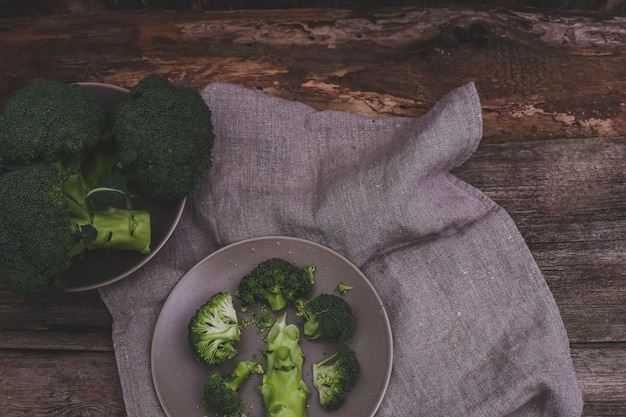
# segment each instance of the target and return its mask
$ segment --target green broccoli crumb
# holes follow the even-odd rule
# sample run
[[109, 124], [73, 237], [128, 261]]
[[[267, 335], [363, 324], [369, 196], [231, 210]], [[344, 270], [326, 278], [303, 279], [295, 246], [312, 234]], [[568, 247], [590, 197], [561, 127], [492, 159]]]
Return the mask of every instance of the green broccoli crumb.
[[338, 285], [337, 287], [337, 291], [343, 296], [347, 295], [347, 294], [353, 287], [341, 281]]

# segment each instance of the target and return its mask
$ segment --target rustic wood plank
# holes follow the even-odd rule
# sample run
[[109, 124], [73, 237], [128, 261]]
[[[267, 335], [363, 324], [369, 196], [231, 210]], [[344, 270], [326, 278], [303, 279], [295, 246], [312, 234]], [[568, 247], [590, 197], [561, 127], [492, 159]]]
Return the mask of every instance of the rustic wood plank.
[[573, 139], [566, 141], [547, 141], [516, 144], [483, 144], [464, 166], [455, 171], [458, 176], [480, 189], [505, 208], [516, 222], [538, 263], [557, 301], [571, 341], [626, 341], [626, 288], [623, 284], [626, 279], [626, 183], [624, 167], [626, 159], [626, 138], [618, 139]]
[[[332, 7], [337, 8], [357, 8], [383, 6], [388, 7], [415, 6], [420, 7], [432, 7], [434, 3], [430, 0], [290, 0], [214, 0], [210, 1], [196, 0], [162, 0], [158, 1], [138, 0], [65, 0], [44, 1], [40, 0], [6, 0], [0, 4], [0, 17], [37, 16], [51, 14], [76, 14], [109, 11], [153, 9], [164, 10], [218, 10], [308, 8]], [[484, 0], [479, 2], [482, 7], [519, 8], [541, 6], [545, 8], [567, 10], [572, 9], [579, 10], [587, 10], [621, 14], [626, 13], [626, 2], [622, 0], [609, 0], [605, 1], [589, 0], [578, 0], [574, 2], [566, 0], [552, 0], [540, 5], [536, 2], [520, 0]], [[444, 4], [477, 7], [476, 1], [468, 0], [448, 0]]]
[[108, 311], [100, 299], [96, 291], [88, 291], [81, 293], [69, 293], [56, 300], [45, 302], [33, 300], [27, 300], [14, 295], [4, 288], [0, 281], [0, 349], [17, 349], [21, 348], [42, 349], [112, 351], [111, 330], [112, 321]]
[[626, 413], [626, 345], [622, 344], [603, 344], [573, 346], [572, 351], [574, 365], [585, 403], [583, 417], [623, 417]]
[[[0, 408], [5, 416], [16, 417], [46, 416], [51, 417], [79, 417], [88, 415], [92, 417], [126, 417], [114, 356], [109, 352], [44, 352], [0, 350]], [[626, 345], [600, 345], [573, 346], [572, 353], [574, 364], [585, 401], [583, 417], [621, 417], [626, 415]]]
[[99, 81], [129, 87], [148, 74], [161, 74], [176, 82], [199, 87], [213, 81], [231, 82], [309, 104], [317, 108], [333, 108], [376, 116], [422, 114], [445, 93], [464, 82], [475, 81], [483, 101], [486, 141], [497, 142], [576, 137], [617, 137], [626, 135], [626, 17], [601, 15], [551, 14], [544, 12], [526, 13], [501, 10], [476, 10], [399, 8], [370, 10], [292, 10], [220, 12], [134, 12], [68, 15], [0, 20], [0, 55], [12, 58], [0, 61], [0, 72], [7, 80], [0, 84], [0, 106], [27, 84], [39, 78], [53, 78], [65, 81]]
[[53, 417], [79, 417], [83, 416], [100, 417], [121, 417], [126, 415], [114, 355], [110, 353], [84, 352], [48, 352], [0, 350], [0, 408], [3, 416], [16, 417], [48, 416]]

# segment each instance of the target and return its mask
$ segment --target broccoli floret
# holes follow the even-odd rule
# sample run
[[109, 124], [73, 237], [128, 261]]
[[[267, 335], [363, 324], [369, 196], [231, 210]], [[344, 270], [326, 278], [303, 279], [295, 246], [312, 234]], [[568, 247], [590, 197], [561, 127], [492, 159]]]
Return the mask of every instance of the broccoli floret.
[[318, 391], [320, 404], [325, 410], [336, 410], [344, 403], [348, 393], [352, 390], [359, 378], [360, 374], [360, 366], [355, 352], [344, 344], [341, 350], [321, 361], [312, 365], [313, 383]]
[[212, 165], [211, 153], [214, 140], [214, 135], [210, 111], [197, 90], [190, 87], [172, 85], [168, 80], [157, 76], [149, 76], [138, 82], [115, 110], [113, 126], [113, 136], [127, 169], [133, 172], [133, 177], [144, 195], [151, 198], [162, 200], [175, 200], [187, 196], [201, 177]]
[[278, 258], [272, 258], [258, 264], [250, 273], [241, 279], [236, 295], [246, 304], [253, 304], [259, 302], [266, 302], [274, 312], [283, 309], [289, 301], [293, 301], [308, 294], [311, 290], [314, 282], [314, 266], [298, 267], [285, 260]]
[[331, 294], [320, 294], [315, 297], [307, 300], [303, 299], [296, 300], [294, 304], [298, 315], [306, 319], [303, 330], [305, 335], [308, 339], [330, 339], [345, 340], [351, 337], [355, 332], [357, 327], [355, 314], [349, 304], [341, 297]]
[[282, 313], [277, 319], [268, 333], [264, 353], [267, 360], [266, 369], [260, 389], [264, 403], [266, 417], [306, 417], [307, 401], [311, 391], [303, 379], [303, 369], [304, 355], [299, 344], [300, 338], [300, 333], [297, 325], [286, 323], [286, 313]]
[[85, 189], [81, 188], [80, 172], [59, 170], [59, 166], [41, 163], [27, 166], [7, 172], [0, 177], [0, 242], [0, 276], [4, 277], [10, 290], [17, 294], [32, 297], [48, 297], [60, 294], [67, 284], [64, 274], [68, 271], [74, 259], [85, 251], [104, 248], [136, 251], [146, 253], [150, 251], [150, 218], [148, 212], [118, 209], [90, 210], [85, 206]]
[[198, 360], [210, 365], [220, 364], [234, 357], [238, 352], [233, 343], [240, 340], [241, 331], [238, 325], [238, 319], [231, 294], [227, 292], [219, 292], [214, 295], [203, 305], [199, 308], [191, 319], [188, 326], [188, 341]]
[[71, 157], [93, 147], [107, 135], [107, 121], [104, 109], [98, 100], [84, 88], [76, 84], [67, 84], [59, 81], [45, 80], [35, 82], [29, 85], [12, 98], [7, 104], [3, 113], [0, 117], [0, 165], [21, 165], [44, 161], [55, 161], [67, 155]]
[[203, 387], [203, 404], [206, 410], [212, 412], [221, 417], [240, 417], [243, 415], [239, 408], [243, 403], [239, 397], [239, 388], [248, 377], [252, 374], [263, 374], [263, 368], [259, 363], [252, 361], [240, 361], [236, 366], [233, 372], [227, 377], [218, 370], [211, 370], [205, 380]]

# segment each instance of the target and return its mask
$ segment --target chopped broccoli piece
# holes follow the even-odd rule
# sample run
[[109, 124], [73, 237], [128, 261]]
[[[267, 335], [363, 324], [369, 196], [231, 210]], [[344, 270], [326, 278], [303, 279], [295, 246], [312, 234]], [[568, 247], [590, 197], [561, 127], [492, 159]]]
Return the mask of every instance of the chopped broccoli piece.
[[293, 324], [286, 324], [286, 312], [277, 318], [268, 334], [264, 351], [267, 361], [266, 369], [260, 389], [264, 403], [266, 417], [306, 417], [307, 401], [311, 391], [303, 379], [303, 369], [304, 355], [299, 344], [300, 334], [298, 327]]
[[0, 276], [4, 277], [10, 290], [16, 294], [36, 298], [45, 298], [60, 295], [68, 284], [64, 274], [69, 270], [74, 259], [85, 251], [103, 248], [121, 250], [128, 250], [146, 253], [150, 251], [150, 217], [148, 212], [119, 209], [91, 210], [85, 206], [85, 190], [78, 171], [61, 171], [58, 165], [40, 163], [19, 168], [0, 175], [0, 239], [3, 243], [0, 247]]
[[43, 80], [32, 83], [19, 92], [8, 102], [3, 113], [0, 117], [0, 165], [20, 165], [46, 161], [55, 161], [66, 156], [73, 158], [77, 154], [81, 153], [93, 147], [107, 135], [107, 121], [104, 109], [98, 100], [84, 88], [77, 84], [67, 84], [59, 81]]
[[210, 365], [220, 364], [233, 357], [238, 353], [233, 343], [240, 340], [240, 330], [237, 315], [233, 303], [232, 295], [227, 292], [219, 292], [214, 295], [203, 305], [198, 309], [188, 324], [188, 341], [198, 360]]
[[227, 377], [218, 370], [211, 370], [205, 380], [203, 387], [203, 404], [206, 410], [212, 412], [221, 417], [240, 417], [244, 414], [239, 410], [243, 402], [239, 397], [239, 389], [243, 383], [252, 374], [263, 374], [263, 368], [259, 363], [252, 361], [240, 361], [236, 366], [233, 372]]
[[338, 285], [337, 287], [337, 291], [343, 296], [347, 295], [347, 294], [353, 287], [341, 281]]
[[285, 260], [278, 258], [272, 258], [258, 264], [250, 273], [241, 279], [236, 295], [246, 304], [253, 304], [259, 302], [266, 302], [274, 312], [283, 309], [289, 301], [293, 301], [308, 294], [311, 290], [314, 282], [314, 266], [298, 267]]
[[345, 340], [351, 337], [356, 331], [356, 317], [352, 309], [344, 299], [338, 296], [330, 294], [320, 294], [315, 297], [307, 300], [303, 299], [296, 300], [295, 305], [297, 311], [297, 315], [304, 317], [306, 321], [304, 325], [304, 334], [309, 339], [330, 339]]
[[336, 410], [345, 402], [347, 395], [355, 385], [359, 378], [360, 374], [360, 366], [355, 352], [344, 344], [341, 350], [321, 361], [312, 365], [313, 383], [318, 391], [320, 404], [325, 410]]
[[211, 118], [211, 112], [197, 90], [190, 87], [172, 85], [167, 79], [156, 76], [148, 76], [137, 83], [115, 110], [113, 126], [113, 136], [126, 168], [145, 196], [161, 200], [174, 200], [183, 198], [188, 195], [200, 179], [212, 165], [211, 153], [214, 140], [214, 134]]

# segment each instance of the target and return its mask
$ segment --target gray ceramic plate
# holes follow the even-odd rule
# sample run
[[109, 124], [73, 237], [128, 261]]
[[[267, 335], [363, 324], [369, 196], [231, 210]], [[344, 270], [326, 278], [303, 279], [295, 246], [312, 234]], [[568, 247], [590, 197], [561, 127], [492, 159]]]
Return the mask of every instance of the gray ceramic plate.
[[[134, 208], [141, 209], [147, 209], [151, 212], [152, 232], [152, 251], [146, 255], [138, 253], [99, 250], [88, 253], [81, 259], [74, 262], [68, 274], [69, 284], [67, 290], [69, 292], [88, 290], [104, 286], [122, 279], [140, 268], [156, 255], [172, 234], [182, 214], [185, 203], [185, 199], [177, 201], [159, 201], [147, 199], [136, 199]], [[108, 84], [98, 83], [79, 83], [97, 98], [103, 105], [108, 116], [112, 116], [115, 106], [123, 99], [128, 92], [126, 89]]]
[[[388, 385], [392, 362], [392, 336], [387, 314], [377, 293], [363, 274], [352, 264], [334, 251], [310, 241], [288, 237], [261, 237], [238, 242], [215, 252], [200, 262], [187, 273], [175, 287], [164, 304], [155, 328], [151, 353], [153, 381], [158, 397], [165, 412], [170, 417], [189, 417], [210, 415], [199, 406], [202, 396], [202, 385], [208, 371], [208, 366], [194, 361], [194, 356], [187, 342], [187, 325], [197, 308], [215, 293], [221, 291], [234, 292], [241, 278], [259, 263], [272, 257], [280, 257], [301, 266], [312, 264], [316, 266], [313, 295], [324, 292], [333, 294], [341, 280], [353, 287], [344, 298], [355, 311], [358, 322], [358, 331], [347, 343], [357, 354], [362, 366], [361, 378], [341, 408], [331, 413], [325, 411], [319, 406], [317, 393], [311, 382], [311, 364], [322, 360], [325, 354], [336, 349], [337, 345], [329, 342], [309, 341], [302, 337], [301, 344], [305, 355], [304, 376], [311, 390], [309, 402], [308, 417], [334, 416], [339, 417], [372, 417], [378, 408]], [[237, 345], [239, 355], [218, 368], [230, 372], [236, 361], [242, 359], [253, 359], [265, 362], [259, 354], [264, 345], [255, 326], [249, 326], [243, 330], [241, 339]], [[264, 417], [263, 403], [258, 388], [261, 382], [261, 375], [253, 375], [242, 387], [240, 393], [245, 403], [242, 409], [248, 417]], [[304, 319], [296, 316], [292, 307], [287, 307], [287, 320], [300, 326]]]

